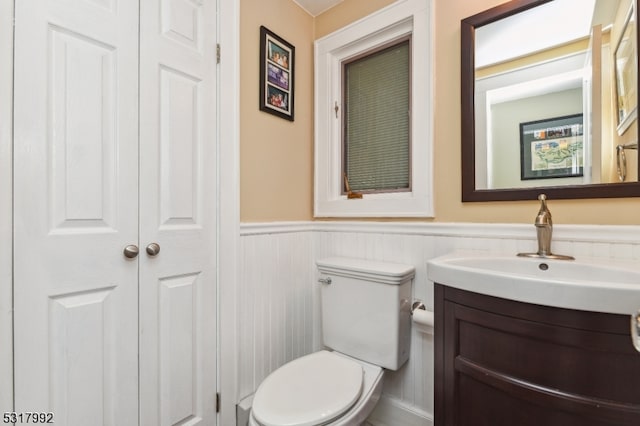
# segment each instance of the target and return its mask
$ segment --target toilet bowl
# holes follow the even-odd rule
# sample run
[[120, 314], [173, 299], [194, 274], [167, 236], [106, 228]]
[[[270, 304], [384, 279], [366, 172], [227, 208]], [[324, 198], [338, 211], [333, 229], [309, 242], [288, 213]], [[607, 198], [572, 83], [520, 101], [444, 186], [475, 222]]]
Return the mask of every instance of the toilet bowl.
[[384, 374], [384, 370], [380, 367], [352, 358], [340, 353], [323, 350], [291, 361], [269, 375], [262, 383], [255, 394], [249, 424], [251, 426], [315, 426], [320, 425], [343, 426], [359, 426], [370, 414], [380, 398]]
[[255, 392], [249, 422], [250, 426], [357, 426], [363, 423], [372, 411], [380, 398], [385, 369], [396, 371], [408, 360], [410, 344], [410, 311], [411, 287], [415, 272], [414, 266], [358, 259], [334, 257], [317, 261], [320, 278], [322, 341], [327, 348], [291, 361], [274, 371], [263, 381]]

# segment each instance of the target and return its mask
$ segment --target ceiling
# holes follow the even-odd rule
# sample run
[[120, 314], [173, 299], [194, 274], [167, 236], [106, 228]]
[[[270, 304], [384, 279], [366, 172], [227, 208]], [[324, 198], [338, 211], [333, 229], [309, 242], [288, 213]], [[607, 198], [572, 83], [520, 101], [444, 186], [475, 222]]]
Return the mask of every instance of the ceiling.
[[292, 0], [314, 17], [331, 8], [345, 0]]

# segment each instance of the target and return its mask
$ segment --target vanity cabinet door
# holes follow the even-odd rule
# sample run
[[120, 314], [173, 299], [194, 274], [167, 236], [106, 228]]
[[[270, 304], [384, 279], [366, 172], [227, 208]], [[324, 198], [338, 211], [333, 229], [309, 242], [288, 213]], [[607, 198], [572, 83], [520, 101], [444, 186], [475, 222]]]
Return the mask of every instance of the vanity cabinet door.
[[516, 302], [436, 285], [435, 297], [436, 305], [435, 344], [436, 355], [435, 424], [439, 426], [569, 426], [640, 425], [640, 355], [631, 345], [629, 316], [569, 310]]

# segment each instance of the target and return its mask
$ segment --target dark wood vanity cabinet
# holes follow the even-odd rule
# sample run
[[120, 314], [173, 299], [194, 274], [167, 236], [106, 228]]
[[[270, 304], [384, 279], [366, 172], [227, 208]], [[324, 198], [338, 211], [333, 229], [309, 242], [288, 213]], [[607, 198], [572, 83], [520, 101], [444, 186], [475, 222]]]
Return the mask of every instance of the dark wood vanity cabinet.
[[435, 284], [435, 426], [569, 426], [640, 425], [640, 354], [633, 347], [630, 335], [630, 316], [579, 311], [523, 303], [483, 295]]

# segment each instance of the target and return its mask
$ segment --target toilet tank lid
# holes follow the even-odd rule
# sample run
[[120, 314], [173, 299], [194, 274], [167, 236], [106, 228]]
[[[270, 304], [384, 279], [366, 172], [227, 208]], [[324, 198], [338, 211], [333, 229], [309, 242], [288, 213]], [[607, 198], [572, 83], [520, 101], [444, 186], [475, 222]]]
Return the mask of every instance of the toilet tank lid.
[[361, 279], [388, 284], [402, 284], [413, 278], [415, 274], [415, 267], [412, 265], [397, 263], [342, 257], [331, 257], [315, 261], [319, 270], [322, 274], [330, 274], [347, 277]]

